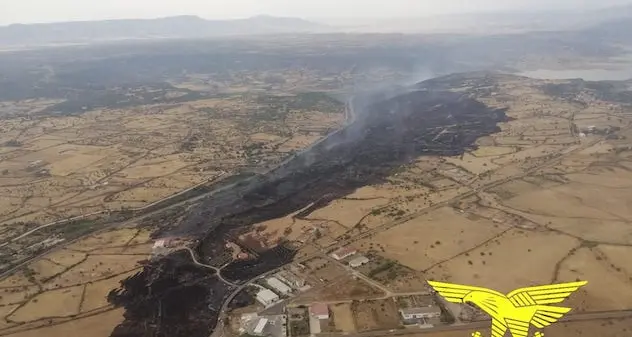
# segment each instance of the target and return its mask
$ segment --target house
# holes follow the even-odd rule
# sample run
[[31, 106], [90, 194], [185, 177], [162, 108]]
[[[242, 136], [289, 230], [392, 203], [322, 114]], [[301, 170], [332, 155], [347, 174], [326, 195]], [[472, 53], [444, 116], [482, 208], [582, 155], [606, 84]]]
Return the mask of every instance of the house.
[[436, 318], [441, 316], [441, 309], [437, 306], [426, 306], [428, 307], [423, 307], [400, 309], [399, 311], [404, 321], [409, 321], [423, 319]]
[[342, 247], [331, 254], [332, 257], [337, 260], [341, 260], [354, 254], [358, 251], [357, 250], [351, 247]]
[[321, 303], [317, 303], [310, 306], [309, 309], [310, 316], [311, 316], [320, 320], [323, 319], [329, 319], [329, 309], [327, 305], [328, 304]]
[[275, 290], [282, 294], [283, 295], [287, 295], [291, 293], [292, 292], [292, 288], [291, 288], [287, 285], [275, 277], [271, 277], [266, 280], [267, 284]]
[[365, 256], [361, 256], [363, 255], [356, 257], [350, 261], [349, 262], [349, 266], [353, 268], [356, 268], [361, 266], [369, 262], [369, 259]]
[[263, 305], [267, 307], [268, 306], [272, 304], [273, 304], [279, 300], [279, 296], [270, 290], [268, 289], [261, 289], [256, 295], [256, 300]]
[[261, 318], [258, 322], [254, 329], [253, 328], [253, 333], [256, 335], [262, 335], [265, 327], [268, 322], [268, 319], [266, 318]]

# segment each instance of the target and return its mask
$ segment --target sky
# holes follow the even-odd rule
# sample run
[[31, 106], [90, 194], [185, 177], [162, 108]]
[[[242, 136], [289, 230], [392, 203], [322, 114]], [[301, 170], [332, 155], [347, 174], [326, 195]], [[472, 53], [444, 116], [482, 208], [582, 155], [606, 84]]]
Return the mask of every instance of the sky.
[[632, 4], [632, 0], [454, 0], [0, 0], [0, 24], [49, 22], [127, 18], [151, 18], [178, 15], [196, 15], [210, 19], [222, 19], [243, 18], [258, 15], [292, 16], [309, 19], [326, 18], [382, 18], [409, 17], [470, 12], [512, 10], [567, 9], [578, 8], [582, 9], [624, 4]]

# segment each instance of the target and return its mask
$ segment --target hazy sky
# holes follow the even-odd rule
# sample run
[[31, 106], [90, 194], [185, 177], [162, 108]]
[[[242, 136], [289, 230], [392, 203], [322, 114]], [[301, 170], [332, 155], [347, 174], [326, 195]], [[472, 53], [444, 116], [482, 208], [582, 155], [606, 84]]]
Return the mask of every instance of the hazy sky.
[[306, 18], [349, 17], [367, 18], [390, 17], [406, 17], [449, 13], [523, 9], [591, 8], [630, 3], [632, 0], [455, 0], [0, 0], [0, 24], [44, 22], [122, 18], [148, 18], [187, 14], [216, 19], [245, 17], [262, 14], [285, 16], [294, 16]]

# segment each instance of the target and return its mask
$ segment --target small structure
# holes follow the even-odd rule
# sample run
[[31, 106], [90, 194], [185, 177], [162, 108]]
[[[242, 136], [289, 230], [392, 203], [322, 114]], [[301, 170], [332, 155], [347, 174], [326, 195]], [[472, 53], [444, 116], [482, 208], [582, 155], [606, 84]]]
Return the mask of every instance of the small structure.
[[318, 320], [329, 319], [329, 309], [327, 305], [328, 304], [321, 303], [317, 303], [310, 306], [309, 309], [310, 316], [311, 316], [318, 319]]
[[349, 262], [349, 266], [353, 268], [356, 268], [361, 266], [369, 262], [369, 259], [365, 256], [361, 255], [356, 257], [350, 261]]
[[413, 321], [417, 320], [424, 319], [436, 318], [441, 316], [441, 309], [436, 306], [429, 306], [425, 307], [411, 308], [400, 309], [399, 311], [404, 321]]
[[30, 168], [35, 167], [39, 165], [44, 161], [42, 160], [37, 160], [29, 162], [28, 167]]
[[163, 239], [159, 239], [154, 242], [153, 249], [161, 248], [165, 248], [166, 246], [166, 241]]
[[331, 254], [332, 257], [337, 260], [341, 260], [354, 254], [358, 251], [357, 250], [351, 247], [347, 246], [348, 247], [343, 247], [337, 250]]
[[275, 290], [282, 294], [283, 295], [287, 295], [291, 293], [292, 292], [292, 288], [291, 288], [287, 285], [275, 277], [271, 277], [266, 280], [267, 284]]
[[256, 300], [263, 305], [267, 307], [273, 304], [279, 300], [279, 296], [270, 290], [268, 289], [263, 289], [258, 292], [256, 296]]
[[154, 249], [161, 248], [169, 248], [173, 246], [176, 242], [176, 238], [172, 237], [165, 237], [155, 241], [153, 247]]
[[253, 328], [253, 333], [256, 335], [262, 335], [265, 327], [268, 322], [268, 319], [266, 318], [261, 318], [258, 322], [254, 329]]
[[281, 271], [276, 274], [277, 278], [283, 282], [296, 289], [299, 289], [305, 286], [305, 282], [306, 283], [304, 279], [288, 271]]

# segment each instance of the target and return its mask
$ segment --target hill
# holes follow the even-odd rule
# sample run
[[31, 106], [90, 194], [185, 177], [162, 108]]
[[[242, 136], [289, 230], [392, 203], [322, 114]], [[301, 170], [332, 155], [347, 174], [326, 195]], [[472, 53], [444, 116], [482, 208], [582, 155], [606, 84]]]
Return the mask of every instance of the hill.
[[128, 39], [176, 38], [199, 38], [219, 36], [289, 33], [303, 33], [318, 32], [326, 30], [326, 26], [297, 18], [263, 16], [234, 20], [208, 20], [195, 16], [176, 16], [156, 19], [128, 19], [122, 20], [88, 21], [38, 24], [16, 24], [0, 28], [0, 45], [8, 46], [82, 43], [89, 42]]

